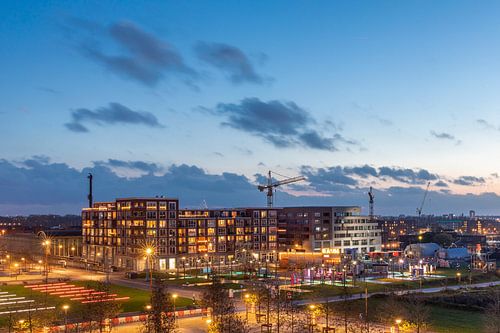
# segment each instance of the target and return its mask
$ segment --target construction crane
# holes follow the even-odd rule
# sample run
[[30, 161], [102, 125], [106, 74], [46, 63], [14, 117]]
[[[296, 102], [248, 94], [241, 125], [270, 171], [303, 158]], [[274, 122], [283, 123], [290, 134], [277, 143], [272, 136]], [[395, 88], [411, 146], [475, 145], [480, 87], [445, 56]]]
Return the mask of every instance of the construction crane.
[[371, 186], [370, 189], [368, 193], [369, 199], [369, 218], [371, 222], [373, 220], [374, 212], [374, 197], [375, 197], [373, 192], [373, 188]]
[[272, 178], [272, 174], [270, 170], [268, 171], [268, 175], [267, 184], [265, 185], [259, 185], [257, 186], [258, 190], [262, 192], [267, 191], [267, 206], [269, 207], [273, 207], [273, 197], [275, 188], [279, 186], [306, 180], [306, 178], [302, 176], [294, 177], [290, 177], [280, 181], [273, 182]]
[[426, 189], [424, 193], [423, 199], [419, 208], [416, 209], [417, 214], [419, 218], [421, 217], [423, 206], [424, 208], [425, 201], [428, 194], [429, 188], [431, 183], [429, 182], [428, 181], [426, 188]]

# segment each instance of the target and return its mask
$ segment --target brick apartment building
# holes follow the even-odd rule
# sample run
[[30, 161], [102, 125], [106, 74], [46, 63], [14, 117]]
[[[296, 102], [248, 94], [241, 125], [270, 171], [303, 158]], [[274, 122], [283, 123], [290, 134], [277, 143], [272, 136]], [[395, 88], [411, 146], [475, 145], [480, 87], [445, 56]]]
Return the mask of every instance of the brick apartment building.
[[104, 267], [114, 266], [128, 270], [142, 271], [147, 267], [147, 259], [145, 255], [145, 247], [154, 247], [154, 255], [152, 259], [154, 269], [162, 271], [174, 269], [186, 265], [193, 267], [207, 263], [228, 264], [248, 256], [260, 261], [273, 261], [277, 256], [277, 209], [260, 208], [180, 210], [178, 200], [171, 198], [125, 198], [110, 202], [95, 203], [92, 208], [84, 208], [82, 212], [83, 255], [89, 262]]

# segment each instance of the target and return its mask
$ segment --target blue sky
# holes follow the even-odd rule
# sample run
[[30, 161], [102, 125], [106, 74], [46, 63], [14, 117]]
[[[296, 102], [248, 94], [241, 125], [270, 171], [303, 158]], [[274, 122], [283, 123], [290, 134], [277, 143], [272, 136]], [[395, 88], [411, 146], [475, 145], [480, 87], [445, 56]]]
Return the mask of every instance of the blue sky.
[[[459, 213], [474, 209], [483, 214], [500, 214], [497, 146], [500, 140], [500, 103], [498, 2], [446, 1], [237, 1], [163, 1], [53, 2], [26, 1], [2, 3], [0, 13], [1, 68], [0, 77], [0, 215], [45, 212], [76, 212], [85, 203], [84, 172], [93, 171], [96, 177], [96, 199], [108, 200], [125, 192], [138, 195], [166, 194], [180, 197], [185, 206], [195, 206], [205, 199], [210, 206], [264, 205], [265, 197], [252, 188], [269, 169], [290, 176], [304, 174], [309, 181], [286, 188], [277, 204], [358, 204], [366, 207], [366, 192], [370, 185], [376, 187], [378, 213], [385, 214], [414, 213], [427, 182], [432, 182], [428, 213]], [[191, 189], [184, 188], [177, 179], [185, 179]], [[100, 188], [106, 175], [108, 184]]]

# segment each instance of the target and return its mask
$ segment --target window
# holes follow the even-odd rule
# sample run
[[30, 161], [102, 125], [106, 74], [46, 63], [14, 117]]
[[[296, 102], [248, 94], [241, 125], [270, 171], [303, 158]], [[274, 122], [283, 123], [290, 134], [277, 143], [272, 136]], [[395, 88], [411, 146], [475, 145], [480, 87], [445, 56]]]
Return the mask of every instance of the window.
[[176, 202], [169, 202], [169, 210], [176, 210], [177, 208]]

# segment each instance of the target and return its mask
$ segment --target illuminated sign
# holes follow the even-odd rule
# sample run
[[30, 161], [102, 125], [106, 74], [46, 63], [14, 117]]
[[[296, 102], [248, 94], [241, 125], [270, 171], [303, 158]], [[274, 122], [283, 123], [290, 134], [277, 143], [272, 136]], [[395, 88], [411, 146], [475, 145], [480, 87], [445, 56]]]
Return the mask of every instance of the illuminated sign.
[[324, 254], [340, 254], [340, 250], [336, 248], [324, 248], [320, 251]]

